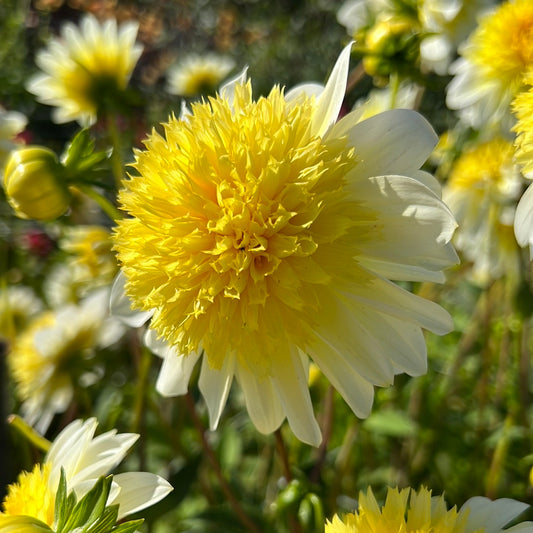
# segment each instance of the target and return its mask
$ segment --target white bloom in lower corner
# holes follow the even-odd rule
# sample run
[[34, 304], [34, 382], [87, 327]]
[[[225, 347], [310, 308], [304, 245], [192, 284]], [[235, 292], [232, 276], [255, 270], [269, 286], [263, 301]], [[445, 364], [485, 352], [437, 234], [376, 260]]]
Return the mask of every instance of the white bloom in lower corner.
[[[99, 478], [108, 475], [124, 458], [140, 435], [130, 433], [118, 433], [115, 429], [94, 437], [98, 423], [94, 417], [84, 421], [75, 420], [63, 429], [52, 443], [42, 463], [35, 466], [32, 472], [22, 472], [16, 483], [9, 486], [0, 517], [0, 531], [5, 517], [32, 517], [51, 527], [54, 522], [54, 505], [62, 468], [64, 472], [68, 490], [74, 492], [78, 501], [91, 489]], [[160, 476], [146, 472], [128, 472], [114, 475], [111, 491], [108, 498], [107, 505], [119, 504], [118, 519], [135, 513], [158, 502], [172, 490], [172, 486]]]

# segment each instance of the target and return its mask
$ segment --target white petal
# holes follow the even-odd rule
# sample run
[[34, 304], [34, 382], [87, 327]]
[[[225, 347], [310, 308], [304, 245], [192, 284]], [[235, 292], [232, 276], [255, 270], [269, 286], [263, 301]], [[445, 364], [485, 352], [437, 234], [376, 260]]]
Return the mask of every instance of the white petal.
[[384, 277], [397, 280], [415, 280], [437, 281], [442, 278], [440, 271], [460, 261], [450, 242], [457, 224], [452, 214], [445, 204], [418, 180], [402, 176], [380, 176], [354, 183], [353, 190], [354, 196], [370, 209], [378, 212], [376, 238], [359, 243], [361, 251], [357, 256], [360, 263], [377, 272]]
[[354, 288], [353, 292], [344, 294], [344, 298], [358, 305], [360, 304], [368, 306], [373, 309], [424, 328], [439, 335], [443, 335], [450, 332], [453, 328], [453, 321], [449, 313], [437, 304], [409, 292], [387, 280], [374, 276], [365, 283]]
[[301, 355], [294, 350], [284, 362], [283, 367], [274, 367], [272, 381], [275, 388], [278, 393], [292, 431], [299, 440], [313, 446], [318, 446], [322, 439], [320, 429], [314, 415], [308, 384], [308, 359], [306, 355]]
[[248, 67], [244, 67], [244, 68], [238, 75], [227, 82], [221, 86], [220, 91], [220, 96], [226, 99], [229, 103], [231, 107], [234, 99], [235, 86], [245, 84], [247, 80], [247, 73]]
[[353, 43], [349, 43], [341, 52], [334, 66], [324, 89], [316, 101], [316, 107], [311, 125], [311, 130], [314, 135], [322, 136], [337, 119], [345, 96], [349, 65], [351, 50]]
[[156, 389], [162, 396], [169, 397], [183, 395], [187, 393], [189, 380], [195, 365], [201, 354], [193, 353], [185, 355], [178, 354], [174, 351], [166, 356], [163, 361], [156, 384]]
[[337, 13], [337, 20], [341, 25], [345, 26], [350, 34], [353, 35], [358, 30], [365, 26], [368, 22], [368, 8], [365, 0], [347, 0], [340, 8]]
[[206, 402], [208, 409], [211, 431], [216, 430], [222, 412], [226, 403], [233, 379], [234, 371], [234, 357], [226, 357], [220, 370], [209, 368], [208, 357], [203, 357], [199, 381], [199, 388]]
[[132, 514], [156, 503], [162, 499], [172, 491], [173, 487], [163, 478], [154, 474], [146, 472], [128, 472], [115, 475], [113, 479], [121, 488], [115, 500], [108, 502], [111, 504], [119, 504], [119, 511], [118, 518], [119, 520], [125, 516]]
[[462, 506], [461, 511], [468, 509], [470, 510], [465, 531], [470, 532], [481, 530], [485, 533], [499, 533], [504, 526], [519, 515], [529, 507], [527, 504], [515, 500], [504, 498], [492, 501], [484, 497], [473, 497]]
[[270, 434], [279, 428], [285, 416], [280, 400], [269, 378], [265, 377], [262, 379], [257, 378], [253, 373], [243, 368], [241, 365], [236, 365], [236, 377], [243, 391], [247, 410], [252, 421], [258, 431], [264, 434]]
[[85, 480], [95, 480], [99, 477], [107, 474], [119, 464], [139, 437], [139, 434], [127, 433], [123, 433], [117, 434], [116, 430], [112, 430], [96, 437], [88, 444], [75, 466], [75, 470], [70, 472], [68, 476], [69, 486], [74, 489]]
[[301, 98], [315, 96], [317, 99], [324, 90], [324, 85], [317, 83], [303, 83], [295, 86], [285, 93], [285, 100], [290, 103], [294, 103], [297, 104]]
[[374, 396], [374, 390], [373, 385], [363, 378], [354, 369], [347, 361], [342, 353], [341, 355], [335, 348], [324, 342], [322, 343], [314, 343], [308, 350], [311, 357], [330, 382], [345, 400], [356, 415], [361, 418], [366, 418], [370, 413]]
[[392, 174], [404, 174], [409, 175], [418, 170], [427, 159], [438, 141], [438, 137], [427, 120], [415, 111], [404, 109], [393, 109], [379, 114], [354, 124], [350, 113], [339, 121], [328, 133], [328, 137], [335, 137], [347, 135], [349, 143], [355, 147], [355, 152], [358, 162], [353, 172], [354, 176], [359, 178]]
[[117, 318], [130, 327], [136, 328], [141, 326], [153, 315], [153, 311], [136, 311], [132, 309], [131, 302], [125, 292], [124, 287], [126, 279], [124, 273], [120, 272], [118, 273], [115, 279], [111, 290], [110, 301], [110, 311], [113, 316]]
[[533, 185], [530, 185], [520, 199], [516, 209], [514, 224], [514, 231], [518, 244], [523, 247], [529, 244], [530, 246], [530, 256], [533, 260]]

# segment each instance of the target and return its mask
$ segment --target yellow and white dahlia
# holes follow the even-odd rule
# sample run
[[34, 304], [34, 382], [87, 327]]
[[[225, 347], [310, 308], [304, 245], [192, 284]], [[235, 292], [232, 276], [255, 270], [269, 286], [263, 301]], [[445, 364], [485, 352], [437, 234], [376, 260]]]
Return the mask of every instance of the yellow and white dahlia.
[[38, 315], [22, 333], [14, 341], [8, 352], [7, 360], [10, 373], [15, 383], [17, 395], [22, 402], [21, 410], [23, 417], [41, 433], [46, 431], [54, 415], [65, 411], [73, 400], [75, 388], [83, 385], [87, 386], [97, 378], [99, 370], [94, 364], [93, 356], [96, 349], [108, 346], [119, 339], [123, 332], [123, 327], [118, 321], [108, 315], [108, 306], [109, 296], [108, 289], [99, 289], [88, 296], [78, 305], [72, 304], [64, 306], [56, 310], [47, 310]]
[[217, 54], [207, 54], [205, 55], [192, 55], [183, 59], [183, 60], [169, 68], [167, 75], [167, 90], [170, 94], [174, 94], [187, 97], [196, 96], [201, 94], [214, 92], [227, 77], [235, 66], [235, 62], [231, 58], [215, 55]]
[[519, 249], [513, 234], [513, 221], [517, 202], [523, 189], [524, 181], [514, 160], [514, 150], [512, 142], [500, 137], [496, 137], [490, 140], [478, 143], [465, 149], [452, 166], [448, 179], [443, 189], [443, 198], [455, 216], [459, 226], [454, 237], [454, 243], [468, 261], [472, 261], [472, 279], [482, 285], [504, 275], [517, 276], [520, 263]]
[[492, 501], [484, 497], [472, 497], [458, 511], [456, 507], [448, 509], [443, 496], [432, 496], [430, 490], [422, 487], [418, 492], [411, 488], [399, 489], [388, 489], [385, 502], [381, 507], [369, 487], [366, 493], [360, 492], [357, 511], [342, 517], [335, 515], [331, 521], [326, 522], [325, 533], [383, 533], [387, 532], [416, 533], [490, 533], [512, 532], [529, 533], [533, 532], [533, 522], [523, 522], [504, 530], [505, 526], [527, 509], [529, 505], [510, 499], [504, 498]]
[[82, 19], [79, 27], [68, 21], [62, 26], [60, 37], [52, 38], [46, 49], [37, 52], [36, 64], [43, 71], [35, 75], [28, 81], [27, 90], [36, 95], [39, 102], [55, 107], [52, 117], [55, 122], [61, 123], [76, 120], [84, 125], [92, 124], [96, 119], [99, 112], [106, 111], [120, 101], [136, 64], [142, 52], [142, 46], [136, 43], [138, 24], [134, 22], [127, 22], [117, 26], [116, 20], [108, 19], [101, 23], [93, 15], [85, 15]]
[[454, 77], [448, 87], [446, 100], [448, 107], [459, 111], [460, 116], [464, 122], [478, 129], [485, 125], [498, 125], [503, 122], [504, 130], [512, 123], [510, 108], [511, 101], [523, 85], [523, 79], [533, 68], [533, 41], [531, 37], [533, 30], [533, 3], [529, 0], [505, 1], [495, 9], [481, 17], [477, 28], [459, 50], [461, 57], [449, 68]]
[[494, 0], [419, 0], [418, 5], [418, 12], [423, 32], [427, 34], [420, 43], [421, 62], [424, 67], [441, 75], [447, 74], [450, 65], [456, 53], [458, 46], [466, 39], [477, 23], [477, 18], [485, 11], [494, 5]]
[[435, 178], [419, 170], [438, 139], [425, 119], [410, 110], [393, 110], [360, 122], [355, 112], [336, 122], [345, 92], [350, 54], [349, 45], [342, 52], [325, 87], [312, 84], [300, 86], [286, 93], [276, 85], [268, 96], [253, 100], [251, 83], [242, 76], [223, 88], [218, 96], [194, 105], [185, 119], [171, 118], [164, 126], [164, 136], [154, 132], [146, 142], [146, 150], [136, 152], [135, 174], [125, 181], [119, 201], [129, 216], [117, 224], [115, 246], [133, 308], [151, 316], [150, 345], [165, 358], [157, 386], [164, 395], [184, 394], [195, 362], [202, 358], [199, 385], [208, 407], [212, 428], [216, 428], [234, 377], [240, 383], [251, 420], [262, 433], [275, 431], [286, 417], [298, 439], [316, 445], [321, 439], [306, 382], [310, 357], [360, 417], [368, 416], [373, 400], [373, 385], [390, 386], [396, 373], [420, 374], [426, 372], [426, 348], [421, 327], [443, 335], [453, 327], [450, 316], [437, 305], [405, 291], [389, 279], [444, 281], [443, 269], [458, 259], [450, 242], [456, 223], [441, 199]]
[[[115, 429], [94, 437], [98, 423], [94, 417], [83, 421], [75, 420], [63, 429], [52, 443], [41, 464], [36, 464], [31, 472], [22, 472], [15, 483], [8, 486], [0, 515], [0, 531], [4, 531], [4, 527], [19, 523], [23, 526], [28, 518], [35, 519], [51, 528], [54, 526], [56, 494], [59, 485], [61, 470], [64, 470], [68, 492], [74, 492], [78, 501], [90, 490], [101, 476], [107, 476], [124, 458], [140, 435], [132, 433], [118, 433]], [[114, 475], [107, 505], [118, 505], [118, 520], [137, 512], [158, 502], [172, 490], [172, 486], [164, 479], [156, 474], [145, 472], [125, 472]]]

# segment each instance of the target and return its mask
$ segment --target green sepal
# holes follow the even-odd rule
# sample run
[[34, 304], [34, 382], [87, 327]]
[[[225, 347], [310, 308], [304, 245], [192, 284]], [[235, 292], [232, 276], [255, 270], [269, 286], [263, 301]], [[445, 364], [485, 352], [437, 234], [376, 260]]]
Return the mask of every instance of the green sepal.
[[54, 513], [55, 519], [55, 529], [58, 533], [62, 531], [66, 523], [71, 515], [76, 504], [76, 497], [74, 493], [68, 494], [67, 489], [66, 476], [63, 468], [61, 468], [60, 479], [56, 496]]
[[112, 530], [112, 533], [134, 533], [141, 526], [145, 519], [137, 519], [139, 520], [134, 520], [123, 523], [118, 526]]

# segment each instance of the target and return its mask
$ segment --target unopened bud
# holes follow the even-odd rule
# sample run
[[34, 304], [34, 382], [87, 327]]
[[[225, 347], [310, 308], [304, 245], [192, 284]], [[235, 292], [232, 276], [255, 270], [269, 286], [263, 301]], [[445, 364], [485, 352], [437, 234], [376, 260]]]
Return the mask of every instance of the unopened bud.
[[4, 177], [4, 188], [8, 201], [19, 217], [38, 220], [50, 220], [58, 217], [65, 213], [69, 206], [71, 197], [68, 187], [64, 179], [63, 167], [59, 162], [55, 153], [47, 148], [35, 146], [29, 146], [12, 152], [6, 165]]

